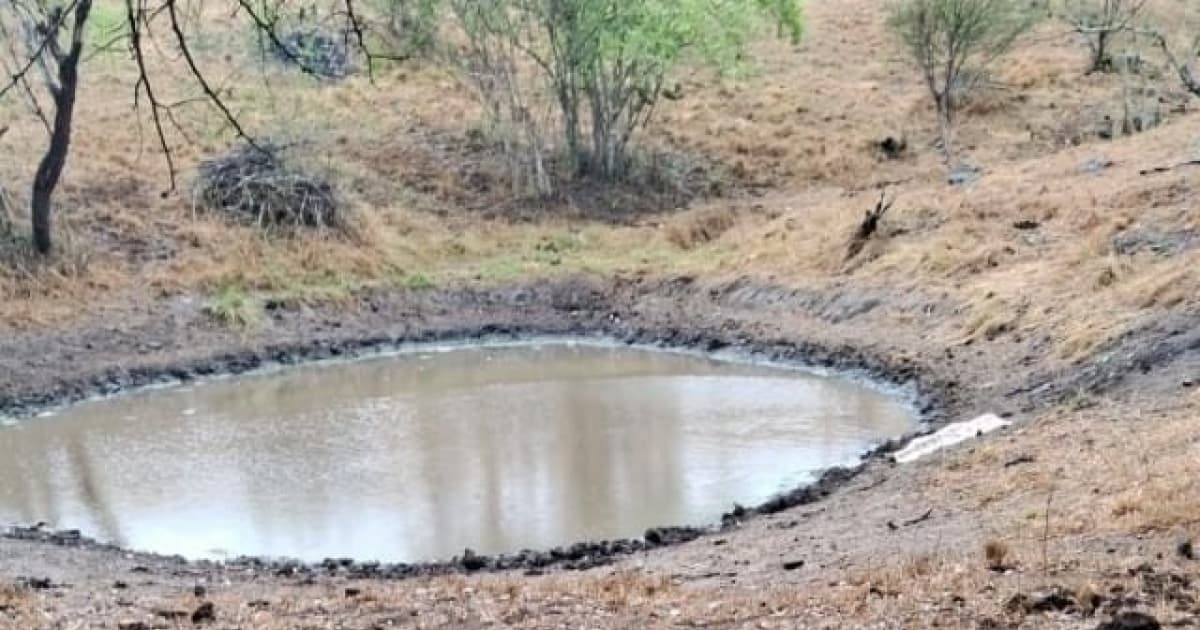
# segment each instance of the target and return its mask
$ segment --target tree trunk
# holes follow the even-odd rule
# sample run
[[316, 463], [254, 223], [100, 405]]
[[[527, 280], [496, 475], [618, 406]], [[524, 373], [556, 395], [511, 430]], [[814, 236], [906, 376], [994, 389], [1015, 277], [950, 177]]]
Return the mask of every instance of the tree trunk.
[[78, 82], [78, 68], [82, 51], [85, 24], [91, 9], [92, 0], [79, 0], [75, 10], [71, 47], [67, 54], [58, 58], [58, 85], [51, 88], [56, 108], [53, 127], [48, 148], [39, 165], [34, 180], [31, 199], [32, 233], [34, 244], [39, 253], [48, 254], [52, 247], [52, 196], [57, 187], [66, 163], [69, 150]]

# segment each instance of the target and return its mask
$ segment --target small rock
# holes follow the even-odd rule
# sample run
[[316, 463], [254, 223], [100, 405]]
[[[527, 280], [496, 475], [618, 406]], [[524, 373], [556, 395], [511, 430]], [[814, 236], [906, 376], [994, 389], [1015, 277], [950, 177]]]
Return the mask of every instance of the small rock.
[[804, 560], [794, 560], [790, 561], [783, 562], [783, 569], [787, 571], [792, 571], [800, 568], [804, 566], [805, 562]]
[[114, 582], [113, 588], [119, 590], [123, 590], [128, 588], [128, 583], [119, 580]]
[[980, 174], [978, 169], [968, 166], [960, 166], [953, 169], [947, 176], [947, 182], [953, 186], [958, 186], [972, 183], [979, 179]]
[[354, 587], [349, 587], [344, 589], [344, 596], [347, 598], [355, 598], [361, 595], [362, 593], [361, 589]]
[[1039, 228], [1041, 224], [1038, 221], [1030, 219], [1022, 219], [1024, 220], [1019, 220], [1013, 223], [1013, 228], [1020, 230], [1031, 230]]
[[1112, 161], [1101, 156], [1096, 156], [1085, 161], [1081, 167], [1081, 171], [1087, 174], [1097, 175], [1109, 167], [1113, 165]]
[[903, 138], [898, 139], [892, 136], [888, 136], [878, 143], [880, 149], [888, 159], [897, 159], [904, 153], [907, 148], [907, 141]]
[[215, 621], [216, 617], [214, 604], [211, 602], [204, 602], [197, 607], [195, 611], [191, 615], [191, 620], [193, 624], [205, 623]]
[[1192, 540], [1186, 539], [1179, 542], [1176, 549], [1178, 554], [1183, 557], [1190, 560], [1195, 559], [1195, 552]]
[[1110, 621], [1102, 623], [1097, 626], [1096, 630], [1161, 630], [1161, 623], [1154, 617], [1144, 613], [1132, 611], [1125, 611], [1118, 614]]
[[1028, 463], [1032, 463], [1036, 460], [1034, 457], [1027, 455], [1020, 455], [1005, 462], [1004, 467], [1008, 468], [1019, 465]]
[[117, 626], [117, 630], [150, 630], [149, 625], [142, 621], [130, 620], [118, 621]]
[[26, 587], [35, 590], [45, 590], [53, 588], [55, 586], [49, 578], [27, 578], [21, 581]]
[[1020, 593], [1013, 596], [1006, 602], [1005, 607], [1009, 612], [1040, 613], [1055, 611], [1062, 611], [1079, 607], [1073, 595], [1061, 587], [1055, 587], [1048, 591], [1027, 595]]

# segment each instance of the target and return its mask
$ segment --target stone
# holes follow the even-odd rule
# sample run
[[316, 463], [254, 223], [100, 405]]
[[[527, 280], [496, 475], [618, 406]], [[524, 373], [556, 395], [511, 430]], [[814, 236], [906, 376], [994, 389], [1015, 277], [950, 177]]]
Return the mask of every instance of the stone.
[[1150, 615], [1144, 613], [1133, 611], [1124, 611], [1114, 616], [1112, 620], [1099, 624], [1095, 630], [1160, 630], [1162, 626], [1156, 618]]
[[191, 620], [193, 624], [200, 624], [215, 621], [216, 617], [215, 610], [215, 605], [211, 602], [204, 602], [197, 607], [191, 614]]
[[1097, 175], [1113, 165], [1112, 161], [1102, 156], [1094, 156], [1085, 161], [1081, 167], [1081, 171], [1086, 174]]
[[1195, 559], [1195, 552], [1193, 543], [1191, 539], [1186, 539], [1179, 542], [1177, 546], [1177, 552], [1180, 556], [1190, 560]]
[[947, 177], [947, 183], [953, 186], [959, 186], [969, 184], [978, 180], [980, 176], [980, 172], [977, 168], [969, 166], [959, 166], [951, 170]]
[[879, 142], [879, 148], [888, 159], [897, 159], [907, 150], [907, 141], [903, 138], [897, 138], [893, 136], [888, 136]]

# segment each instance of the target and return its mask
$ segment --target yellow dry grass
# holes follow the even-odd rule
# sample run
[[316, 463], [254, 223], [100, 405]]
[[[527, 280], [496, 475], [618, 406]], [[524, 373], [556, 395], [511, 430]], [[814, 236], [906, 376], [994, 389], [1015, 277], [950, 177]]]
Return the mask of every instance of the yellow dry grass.
[[[925, 94], [887, 34], [875, 0], [809, 6], [809, 37], [796, 49], [765, 37], [754, 49], [757, 63], [746, 77], [721, 79], [699, 71], [684, 77], [684, 99], [665, 108], [648, 144], [695, 151], [720, 160], [744, 183], [771, 187], [764, 199], [702, 202], [682, 214], [616, 227], [562, 216], [528, 224], [458, 212], [452, 205], [464, 184], [453, 168], [417, 170], [432, 175], [416, 185], [402, 178], [421, 159], [412, 128], [462, 136], [470, 129], [476, 110], [468, 92], [444, 72], [420, 64], [385, 69], [373, 85], [362, 77], [320, 86], [277, 67], [255, 63], [241, 31], [206, 30], [213, 40], [206, 62], [219, 71], [238, 115], [256, 132], [301, 144], [306, 158], [349, 188], [355, 227], [352, 237], [320, 233], [280, 239], [194, 212], [185, 187], [198, 159], [221, 151], [233, 139], [213, 110], [196, 104], [178, 112], [191, 137], [173, 136], [184, 192], [159, 198], [169, 179], [144, 117], [130, 114], [131, 67], [120, 55], [102, 54], [88, 67], [75, 147], [59, 204], [61, 254], [51, 263], [6, 265], [0, 273], [1, 319], [9, 325], [52, 324], [77, 314], [76, 304], [140, 292], [161, 295], [239, 285], [247, 290], [335, 298], [364, 285], [490, 281], [568, 273], [649, 272], [768, 275], [794, 283], [816, 284], [847, 279], [867, 284], [945, 288], [964, 299], [969, 310], [942, 334], [947, 341], [1051, 331], [1064, 361], [1083, 356], [1148, 309], [1173, 308], [1194, 299], [1196, 254], [1113, 256], [1109, 239], [1124, 228], [1187, 229], [1187, 175], [1183, 171], [1141, 178], [1136, 170], [1189, 156], [1194, 116], [1174, 114], [1166, 127], [1112, 142], [1076, 137], [1065, 126], [1118, 104], [1122, 78], [1083, 74], [1086, 52], [1054, 23], [1041, 28], [994, 74], [997, 87], [976, 96], [959, 137], [969, 159], [986, 170], [980, 183], [959, 189], [945, 186]], [[873, 199], [867, 189], [889, 181], [900, 199], [878, 237], [853, 261], [843, 261], [843, 243]], [[28, 180], [44, 133], [29, 116], [22, 116], [0, 143], [22, 159], [5, 162], [0, 178], [12, 195]], [[196, 96], [177, 62], [156, 61], [165, 101]], [[910, 148], [901, 160], [885, 160], [875, 145], [887, 135], [906, 138]], [[1114, 164], [1099, 175], [1083, 172], [1083, 162], [1100, 154]], [[1019, 220], [1038, 221], [1038, 230], [1015, 230]], [[1167, 76], [1158, 82], [1163, 93], [1179, 92]]]
[[[992, 76], [997, 86], [973, 98], [958, 138], [968, 160], [984, 170], [980, 181], [959, 188], [946, 185], [927, 96], [885, 32], [880, 0], [809, 3], [807, 40], [796, 48], [765, 38], [753, 47], [758, 64], [748, 76], [719, 78], [697, 71], [682, 78], [684, 99], [666, 105], [648, 144], [694, 151], [722, 161], [741, 185], [760, 187], [759, 194], [698, 201], [691, 209], [611, 225], [561, 214], [526, 223], [460, 211], [463, 182], [453, 163], [431, 169], [413, 128], [465, 135], [476, 111], [468, 92], [443, 72], [418, 65], [385, 69], [373, 85], [360, 77], [319, 87], [276, 69], [233, 64], [225, 81], [250, 129], [307, 143], [309, 158], [351, 189], [352, 234], [315, 233], [277, 239], [194, 211], [186, 193], [159, 198], [168, 176], [143, 119], [130, 115], [131, 69], [117, 55], [88, 68], [75, 148], [59, 203], [60, 253], [50, 262], [33, 263], [15, 253], [0, 261], [0, 325], [54, 326], [82, 314], [79, 305], [189, 293], [339, 301], [363, 286], [425, 286], [469, 282], [492, 283], [565, 274], [686, 273], [715, 278], [748, 275], [797, 286], [852, 285], [943, 294], [958, 310], [929, 324], [924, 339], [946, 347], [1038, 338], [1048, 345], [1045, 370], [1069, 366], [1150, 316], [1200, 306], [1200, 248], [1117, 250], [1113, 239], [1136, 233], [1151, 239], [1200, 231], [1200, 216], [1194, 211], [1195, 172], [1185, 168], [1143, 176], [1138, 171], [1192, 158], [1200, 120], [1170, 75], [1143, 77], [1171, 108], [1162, 127], [1108, 141], [1094, 135], [1096, 124], [1121, 110], [1126, 78], [1085, 73], [1087, 51], [1055, 24], [1042, 26]], [[769, 622], [779, 610], [835, 620], [847, 615], [886, 621], [946, 592], [980, 589], [989, 581], [988, 563], [1035, 567], [1074, 535], [1194, 530], [1200, 519], [1200, 444], [1194, 434], [1200, 398], [1162, 405], [1066, 405], [1021, 428], [1013, 440], [993, 440], [947, 457], [930, 476], [929, 494], [989, 515], [989, 547], [894, 559], [818, 591], [748, 595], [710, 599], [638, 574], [532, 581], [501, 577], [374, 590], [358, 606], [418, 607], [422, 589], [490, 603], [445, 623], [524, 621], [523, 597], [550, 598], [564, 610], [631, 610], [663, 620], [723, 617], [729, 624]], [[0, 141], [0, 151], [19, 158], [0, 162], [0, 183], [19, 201], [44, 138], [38, 125], [23, 115]], [[201, 157], [224, 150], [231, 138], [212, 111], [194, 106], [182, 114], [196, 134], [191, 143], [174, 138], [185, 179]], [[865, 250], [847, 261], [846, 242], [885, 183], [898, 200]], [[269, 612], [245, 612], [244, 627], [287, 627], [289, 616], [329, 602], [305, 598]], [[195, 95], [177, 69], [164, 62], [168, 100]], [[887, 160], [876, 147], [885, 136], [903, 137], [910, 148], [900, 159]], [[1019, 454], [1033, 457], [1030, 465], [1003, 466]], [[404, 179], [413, 171], [430, 175], [424, 182]], [[907, 600], [873, 594], [904, 590]], [[1078, 575], [1081, 590], [1094, 575]]]

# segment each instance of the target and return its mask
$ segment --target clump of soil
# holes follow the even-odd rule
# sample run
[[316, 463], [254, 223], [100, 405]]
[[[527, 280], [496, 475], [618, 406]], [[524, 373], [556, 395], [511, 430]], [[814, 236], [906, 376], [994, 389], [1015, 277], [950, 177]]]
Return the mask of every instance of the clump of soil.
[[341, 221], [338, 201], [332, 184], [323, 177], [309, 172], [286, 159], [283, 147], [270, 143], [250, 144], [246, 143], [224, 155], [201, 161], [195, 188], [195, 199], [199, 207], [228, 216], [240, 222], [265, 227], [275, 226], [296, 227], [336, 227]]

